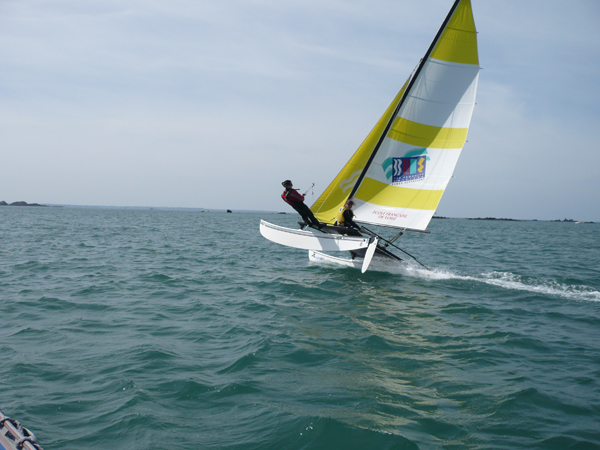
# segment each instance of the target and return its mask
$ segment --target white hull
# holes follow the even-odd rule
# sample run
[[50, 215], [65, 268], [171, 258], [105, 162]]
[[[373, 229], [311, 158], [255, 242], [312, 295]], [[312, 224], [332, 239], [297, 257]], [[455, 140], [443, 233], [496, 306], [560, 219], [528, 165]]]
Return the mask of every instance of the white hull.
[[[342, 258], [311, 250], [308, 252], [309, 260], [316, 263], [334, 264], [336, 265], [354, 268], [362, 270], [364, 261], [363, 258], [357, 258], [353, 260], [348, 258]], [[406, 263], [403, 261], [396, 261], [388, 258], [374, 257], [369, 266], [369, 270], [384, 271], [388, 271], [394, 268], [406, 267]]]
[[318, 252], [318, 251], [311, 250], [308, 252], [309, 256], [309, 260], [313, 262], [320, 262], [331, 263], [354, 268], [361, 269], [363, 264], [362, 258], [353, 260], [351, 259], [335, 257], [333, 256]]
[[296, 230], [275, 225], [261, 219], [260, 228], [261, 234], [267, 239], [279, 244], [295, 248], [310, 250], [333, 251], [348, 251], [362, 249], [366, 249], [369, 244], [369, 238], [328, 234], [310, 230]]

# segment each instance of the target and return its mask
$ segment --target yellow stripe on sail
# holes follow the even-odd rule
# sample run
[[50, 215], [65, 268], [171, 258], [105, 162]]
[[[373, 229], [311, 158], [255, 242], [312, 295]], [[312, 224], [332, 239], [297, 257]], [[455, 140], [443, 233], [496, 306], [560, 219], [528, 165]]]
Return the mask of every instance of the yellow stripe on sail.
[[371, 178], [365, 177], [360, 187], [355, 196], [358, 200], [368, 201], [369, 203], [387, 207], [400, 208], [406, 208], [422, 210], [436, 210], [444, 190], [434, 190], [416, 189], [394, 186], [375, 180]]
[[463, 0], [458, 6], [443, 32], [430, 56], [432, 58], [449, 62], [466, 64], [479, 65], [477, 46], [477, 34], [473, 17], [470, 0]]
[[462, 148], [466, 140], [468, 128], [451, 128], [430, 126], [397, 117], [387, 136], [392, 139], [411, 145], [419, 147], [444, 149], [451, 148]]

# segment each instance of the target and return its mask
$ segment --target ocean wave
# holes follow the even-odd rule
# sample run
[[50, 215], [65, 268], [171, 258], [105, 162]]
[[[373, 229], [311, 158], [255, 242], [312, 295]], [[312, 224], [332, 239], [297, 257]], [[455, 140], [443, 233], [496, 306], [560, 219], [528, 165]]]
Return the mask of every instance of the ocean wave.
[[[440, 239], [432, 235], [425, 249], [418, 239], [407, 238], [406, 248], [433, 269], [428, 271], [414, 262], [379, 269], [375, 260], [365, 275], [354, 268], [319, 266], [307, 263], [306, 252], [275, 245], [258, 234], [258, 214], [56, 209], [18, 210], [0, 219], [5, 235], [0, 271], [2, 321], [0, 345], [4, 358], [0, 367], [1, 407], [36, 432], [45, 448], [78, 449], [132, 448], [137, 449], [299, 449], [500, 448], [505, 449], [586, 447], [600, 448], [597, 432], [600, 348], [596, 338], [599, 320], [598, 247], [588, 228], [579, 227], [570, 242], [555, 232], [556, 224], [485, 224], [474, 221], [434, 221]], [[56, 232], [51, 235], [30, 224], [52, 218]], [[273, 216], [295, 227], [296, 216]]]

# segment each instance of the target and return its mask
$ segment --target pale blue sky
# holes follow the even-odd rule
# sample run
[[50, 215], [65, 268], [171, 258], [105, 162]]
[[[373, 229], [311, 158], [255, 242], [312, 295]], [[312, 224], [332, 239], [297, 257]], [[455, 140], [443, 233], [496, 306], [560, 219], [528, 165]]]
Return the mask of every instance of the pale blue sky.
[[[290, 178], [303, 190], [315, 182], [315, 198], [329, 183], [364, 138], [423, 55], [453, 2], [449, 0], [300, 1], [262, 0], [228, 1], [154, 0], [6, 0], [0, 2], [0, 158], [4, 173], [0, 179], [0, 200], [89, 205], [198, 207], [242, 209], [289, 210], [279, 197], [282, 179]], [[479, 41], [481, 67], [478, 100], [467, 142], [453, 178], [438, 208], [438, 214], [455, 217], [485, 216], [548, 219], [569, 218], [600, 221], [600, 150], [597, 139], [600, 116], [600, 0], [472, 0]]]

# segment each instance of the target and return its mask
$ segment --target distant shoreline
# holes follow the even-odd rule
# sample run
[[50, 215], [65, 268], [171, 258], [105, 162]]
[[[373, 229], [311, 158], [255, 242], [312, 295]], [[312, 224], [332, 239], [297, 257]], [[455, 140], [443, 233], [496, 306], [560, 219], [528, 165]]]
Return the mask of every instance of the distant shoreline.
[[[597, 223], [592, 221], [580, 221], [572, 219], [568, 219], [566, 218], [562, 220], [558, 219], [543, 220], [539, 219], [522, 219], [502, 218], [486, 217], [482, 218], [481, 216], [476, 218], [464, 218], [467, 220], [492, 221], [504, 221], [517, 222], [530, 221], [553, 222], [580, 223]], [[432, 219], [452, 219], [448, 217], [438, 216], [433, 216]]]
[[[146, 210], [167, 210], [209, 212], [258, 213], [275, 214], [279, 214], [283, 215], [288, 214], [292, 215], [296, 213], [290, 212], [259, 210], [233, 210], [224, 208], [220, 209], [185, 207], [160, 207], [138, 206], [114, 206], [92, 205], [80, 205], [52, 204], [48, 205], [36, 203], [28, 203], [24, 201], [19, 201], [8, 203], [5, 201], [0, 201], [0, 206], [35, 207], [60, 207], [86, 209], [86, 208], [113, 209]], [[550, 222], [573, 223], [588, 223], [586, 224], [598, 223], [593, 221], [580, 221], [572, 219], [523, 219], [484, 217], [466, 218], [438, 216], [433, 215], [432, 219], [450, 219], [467, 220], [490, 221], [524, 222], [531, 221]]]

